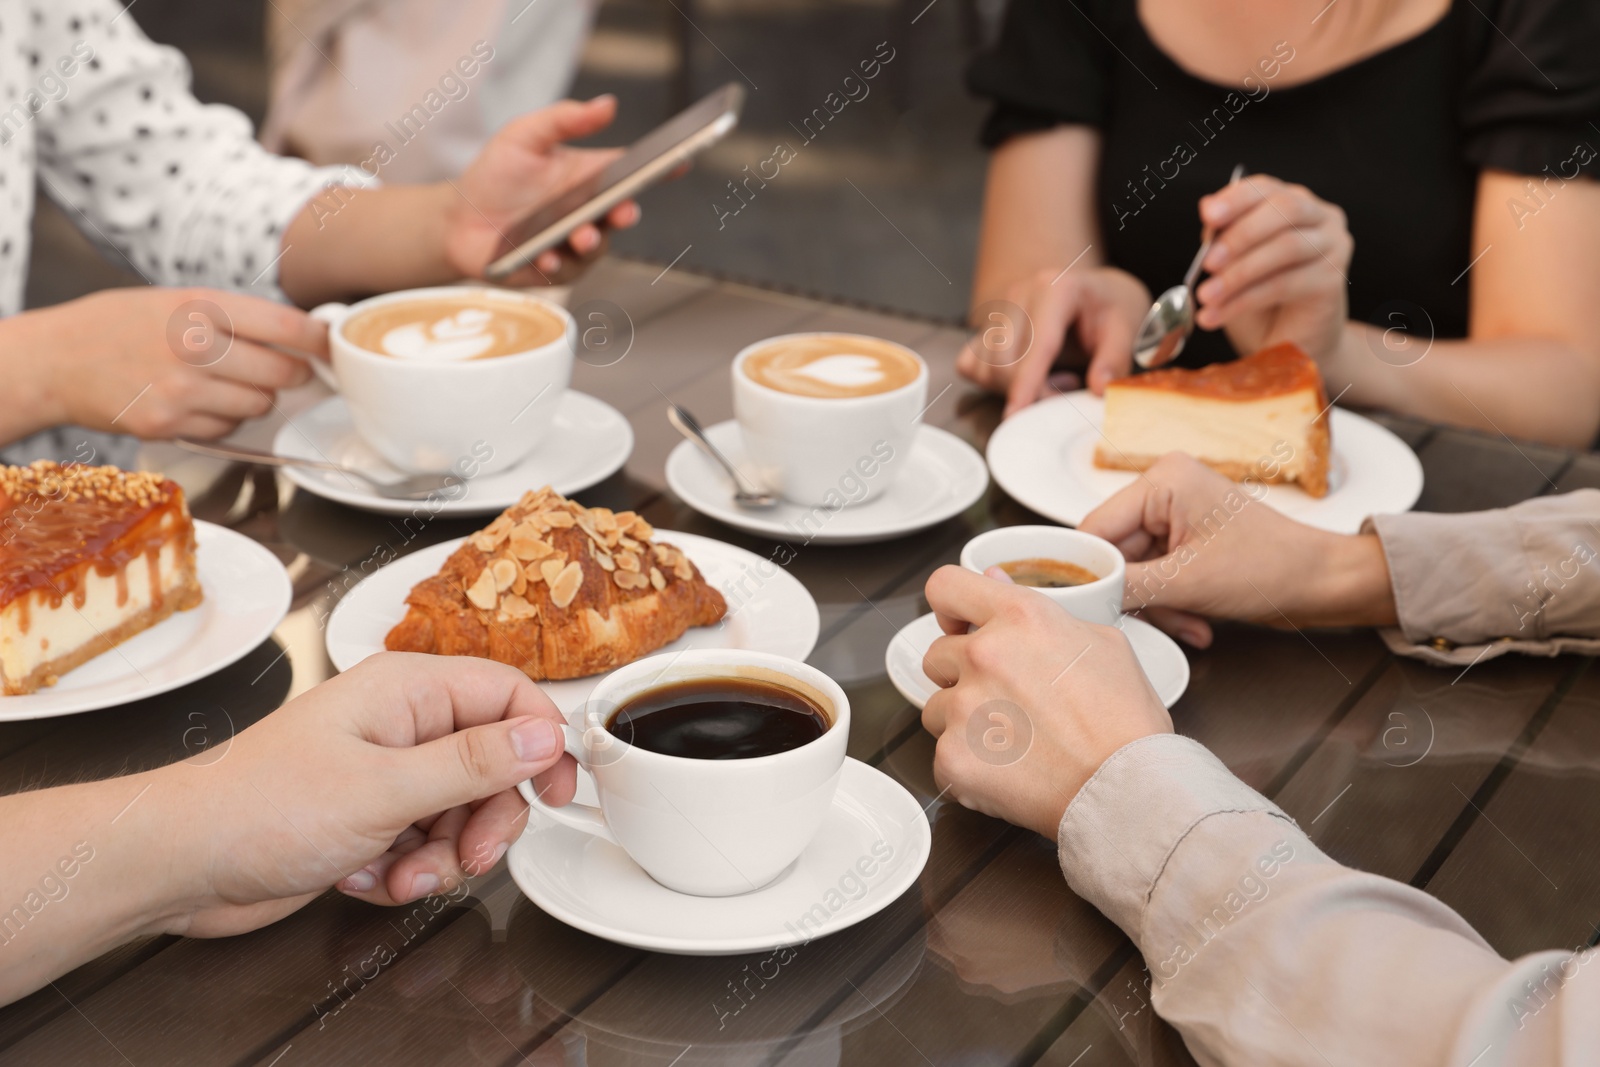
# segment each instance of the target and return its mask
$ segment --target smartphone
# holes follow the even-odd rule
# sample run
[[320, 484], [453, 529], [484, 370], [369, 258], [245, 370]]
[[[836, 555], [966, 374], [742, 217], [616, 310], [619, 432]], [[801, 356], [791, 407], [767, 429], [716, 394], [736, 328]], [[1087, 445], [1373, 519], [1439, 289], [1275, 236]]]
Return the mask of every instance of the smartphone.
[[564, 242], [579, 225], [600, 219], [614, 207], [655, 183], [736, 127], [745, 96], [744, 86], [730, 82], [639, 139], [623, 154], [591, 180], [573, 189], [519, 224], [510, 236], [514, 249], [491, 263], [485, 273], [489, 280], [502, 280], [533, 261], [539, 254]]

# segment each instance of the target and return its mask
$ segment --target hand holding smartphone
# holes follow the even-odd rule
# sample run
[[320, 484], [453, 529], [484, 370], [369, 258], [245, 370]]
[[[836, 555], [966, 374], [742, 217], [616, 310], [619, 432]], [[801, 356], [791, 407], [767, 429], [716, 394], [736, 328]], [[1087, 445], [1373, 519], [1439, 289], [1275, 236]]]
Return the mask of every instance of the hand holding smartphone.
[[529, 264], [543, 252], [564, 242], [581, 225], [601, 219], [612, 209], [673, 172], [737, 125], [745, 94], [742, 84], [728, 83], [644, 136], [599, 174], [533, 214], [516, 227], [509, 237], [515, 247], [490, 264], [484, 276], [493, 281], [502, 281]]

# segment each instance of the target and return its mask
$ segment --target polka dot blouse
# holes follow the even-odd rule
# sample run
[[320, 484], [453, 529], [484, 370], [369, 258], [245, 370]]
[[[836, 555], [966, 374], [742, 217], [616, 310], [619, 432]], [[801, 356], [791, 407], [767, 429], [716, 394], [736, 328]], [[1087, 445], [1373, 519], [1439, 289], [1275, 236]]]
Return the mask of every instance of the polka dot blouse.
[[249, 119], [230, 107], [202, 104], [189, 93], [190, 67], [177, 50], [151, 42], [115, 0], [0, 0], [0, 316], [21, 309], [27, 273], [30, 225], [36, 183], [111, 260], [157, 285], [206, 285], [280, 298], [276, 270], [283, 230], [308, 199], [330, 184], [371, 184], [357, 168], [319, 168], [268, 153], [254, 142]]

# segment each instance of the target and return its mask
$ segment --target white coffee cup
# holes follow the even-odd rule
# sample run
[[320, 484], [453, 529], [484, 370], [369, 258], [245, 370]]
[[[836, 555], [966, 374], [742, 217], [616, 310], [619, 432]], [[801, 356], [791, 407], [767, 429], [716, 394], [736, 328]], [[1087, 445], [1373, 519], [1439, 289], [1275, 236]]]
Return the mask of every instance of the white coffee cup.
[[1109, 542], [1092, 534], [1057, 526], [1025, 525], [998, 528], [975, 537], [965, 545], [960, 554], [960, 563], [965, 568], [981, 574], [990, 567], [1023, 559], [1048, 558], [1074, 564], [1100, 576], [1096, 581], [1077, 586], [1036, 590], [1063, 606], [1071, 614], [1085, 621], [1106, 625], [1116, 625], [1122, 614], [1126, 564], [1121, 552]]
[[[701, 649], [644, 658], [610, 673], [562, 730], [566, 749], [593, 778], [600, 807], [573, 803], [558, 808], [542, 803], [528, 780], [517, 786], [530, 805], [560, 823], [617, 844], [655, 880], [674, 891], [701, 896], [729, 896], [758, 890], [780, 876], [809, 844], [830, 809], [842, 771], [850, 724], [849, 700], [838, 684], [816, 669], [785, 657], [743, 650]], [[798, 748], [755, 758], [711, 760], [661, 754], [628, 743], [605, 729], [612, 712], [631, 698], [660, 686], [701, 678], [750, 678], [798, 692], [822, 708], [830, 723], [825, 733]]]
[[[520, 291], [457, 286], [393, 292], [350, 305], [324, 304], [310, 313], [330, 325], [331, 369], [312, 361], [320, 379], [344, 396], [358, 434], [391, 464], [414, 473], [442, 473], [458, 469], [463, 460], [476, 460], [479, 474], [505, 470], [524, 460], [544, 440], [570, 379], [576, 344], [576, 324], [564, 308]], [[539, 347], [515, 354], [451, 362], [430, 362], [380, 354], [356, 346], [345, 337], [344, 326], [355, 315], [386, 304], [435, 299], [460, 300], [465, 297], [485, 305], [536, 305], [565, 323], [564, 334]]]
[[816, 397], [784, 392], [758, 383], [743, 372], [742, 366], [753, 354], [775, 343], [836, 334], [798, 333], [764, 339], [739, 351], [732, 364], [734, 414], [742, 432], [750, 476], [795, 504], [835, 509], [865, 502], [883, 494], [905, 466], [927, 401], [928, 373], [925, 363], [911, 349], [876, 338], [868, 338], [875, 344], [898, 348], [917, 362], [920, 371], [913, 382], [888, 392], [849, 397]]

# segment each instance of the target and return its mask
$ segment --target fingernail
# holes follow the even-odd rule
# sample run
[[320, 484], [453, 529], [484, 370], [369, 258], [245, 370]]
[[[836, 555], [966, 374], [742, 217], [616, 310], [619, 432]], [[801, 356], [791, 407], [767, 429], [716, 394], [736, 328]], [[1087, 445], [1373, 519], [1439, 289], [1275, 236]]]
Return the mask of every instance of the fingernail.
[[346, 892], [366, 892], [375, 888], [377, 881], [375, 874], [369, 869], [363, 868], [347, 877], [340, 882], [338, 888]]
[[1207, 270], [1213, 271], [1222, 266], [1229, 259], [1229, 253], [1226, 245], [1216, 244], [1207, 255], [1204, 265]]
[[429, 895], [438, 889], [441, 883], [437, 875], [430, 873], [420, 873], [413, 878], [410, 889], [410, 898], [415, 899]]
[[1215, 279], [1211, 279], [1199, 286], [1196, 292], [1198, 297], [1203, 301], [1209, 302], [1218, 298], [1221, 294], [1222, 284]]
[[547, 760], [561, 748], [561, 738], [554, 724], [546, 720], [533, 718], [515, 727], [511, 734], [511, 744], [518, 759], [524, 762], [535, 762]]
[[1005, 571], [1002, 567], [996, 565], [988, 568], [983, 572], [986, 577], [1008, 584], [1015, 584], [1011, 575]]
[[487, 865], [487, 869], [493, 868], [505, 854], [508, 848], [508, 843], [503, 842], [496, 846], [492, 856]]

